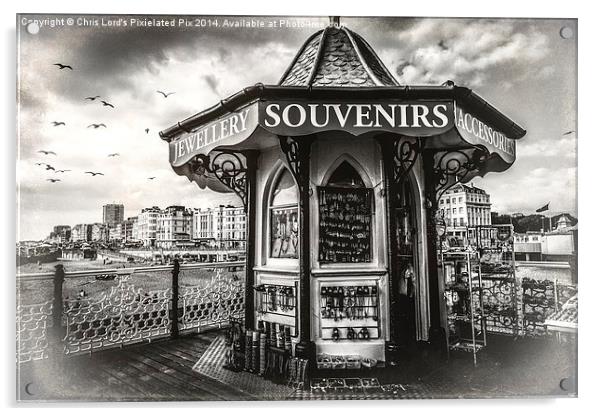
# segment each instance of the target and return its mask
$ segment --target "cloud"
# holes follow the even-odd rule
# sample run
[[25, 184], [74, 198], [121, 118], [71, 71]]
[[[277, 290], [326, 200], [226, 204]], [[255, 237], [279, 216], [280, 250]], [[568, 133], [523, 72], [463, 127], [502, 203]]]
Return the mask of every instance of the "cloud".
[[[214, 104], [245, 87], [259, 82], [276, 83], [304, 41], [315, 32], [315, 28], [254, 30], [139, 28], [98, 29], [75, 27], [54, 30], [44, 29], [35, 37], [22, 32], [19, 50], [19, 159], [17, 165], [21, 209], [20, 226], [22, 238], [41, 238], [56, 224], [101, 221], [101, 205], [115, 201], [125, 203], [126, 215], [131, 216], [146, 206], [180, 204], [192, 207], [206, 207], [221, 203], [240, 203], [235, 195], [204, 191], [172, 171], [167, 159], [167, 144], [158, 137], [158, 132]], [[451, 79], [471, 87], [480, 86], [479, 93], [506, 113], [515, 113], [527, 120], [528, 136], [519, 143], [517, 161], [509, 171], [501, 175], [493, 174], [479, 180], [492, 196], [499, 209], [514, 210], [554, 196], [554, 192], [568, 192], [575, 181], [574, 139], [570, 137], [558, 141], [550, 139], [574, 127], [573, 83], [567, 72], [571, 67], [563, 64], [575, 46], [565, 43], [559, 46], [551, 40], [561, 22], [508, 20], [365, 18], [344, 18], [343, 23], [366, 39], [402, 82], [411, 84], [438, 83]], [[46, 179], [55, 175], [34, 164], [48, 161], [59, 168], [73, 170], [61, 176], [62, 181], [51, 185]], [[83, 99], [88, 95], [101, 95], [117, 107], [113, 110]], [[72, 63], [75, 69], [66, 73], [51, 65], [55, 62]], [[57, 157], [44, 157], [36, 152], [42, 148], [57, 151]], [[83, 174], [87, 169], [105, 172], [106, 176], [93, 178]], [[86, 128], [89, 123], [104, 122], [109, 128], [95, 130]], [[156, 93], [157, 89], [177, 92], [166, 99]], [[51, 127], [52, 120], [66, 121], [67, 126]], [[567, 207], [575, 204], [574, 198], [563, 198]], [[121, 153], [119, 158], [106, 158], [112, 152]], [[155, 181], [146, 180], [148, 176], [158, 176]]]
[[542, 33], [531, 28], [520, 32], [510, 20], [464, 20], [426, 19], [416, 21], [414, 25], [398, 33], [397, 37], [402, 47], [396, 51], [388, 51], [389, 60], [396, 60], [392, 55], [403, 56], [397, 59], [396, 70], [403, 84], [438, 84], [450, 80], [473, 87], [480, 87], [490, 80], [489, 72], [501, 67], [523, 71], [545, 58], [550, 51], [547, 37]]

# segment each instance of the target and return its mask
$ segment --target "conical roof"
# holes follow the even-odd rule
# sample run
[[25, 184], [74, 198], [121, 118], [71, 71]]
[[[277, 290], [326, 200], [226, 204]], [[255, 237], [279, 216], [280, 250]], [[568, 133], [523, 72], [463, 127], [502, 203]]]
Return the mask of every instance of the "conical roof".
[[280, 80], [279, 85], [284, 86], [332, 87], [363, 87], [398, 86], [399, 84], [366, 41], [356, 33], [343, 26], [332, 24], [311, 36], [300, 49], [293, 61]]

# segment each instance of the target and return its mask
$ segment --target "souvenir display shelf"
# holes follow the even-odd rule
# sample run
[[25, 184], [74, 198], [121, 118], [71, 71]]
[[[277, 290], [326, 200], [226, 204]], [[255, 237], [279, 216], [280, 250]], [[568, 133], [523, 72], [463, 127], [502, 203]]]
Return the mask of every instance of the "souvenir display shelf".
[[477, 252], [483, 295], [483, 309], [481, 309], [489, 333], [500, 333], [518, 336], [521, 331], [521, 326], [518, 313], [519, 306], [518, 302], [519, 296], [518, 292], [520, 285], [516, 278], [513, 230], [512, 224], [496, 224], [471, 227], [468, 228], [468, 234], [472, 237], [469, 241], [470, 246]]
[[291, 336], [297, 336], [297, 282], [291, 285], [267, 284], [262, 284], [255, 286], [257, 297], [257, 306], [258, 320], [268, 323], [274, 323], [289, 327], [291, 332]]
[[462, 249], [442, 251], [442, 264], [445, 282], [445, 295], [447, 311], [448, 349], [453, 350], [472, 352], [473, 360], [476, 366], [477, 354], [486, 344], [486, 327], [483, 316], [480, 312], [483, 308], [482, 287], [477, 254], [474, 250]]
[[321, 339], [342, 342], [366, 341], [380, 338], [379, 297], [378, 286], [374, 284], [368, 285], [351, 285], [345, 286], [323, 285], [320, 289], [320, 331]]
[[366, 263], [372, 261], [371, 233], [372, 211], [372, 203], [373, 193], [372, 189], [358, 188], [318, 187], [319, 213], [319, 263]]

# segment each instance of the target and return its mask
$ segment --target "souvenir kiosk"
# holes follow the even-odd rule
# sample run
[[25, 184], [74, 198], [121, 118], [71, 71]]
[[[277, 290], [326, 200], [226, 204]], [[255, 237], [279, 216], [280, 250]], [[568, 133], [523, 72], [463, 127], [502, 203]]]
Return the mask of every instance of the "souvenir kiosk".
[[364, 39], [332, 18], [330, 25], [306, 40], [277, 85], [255, 84], [162, 131], [159, 136], [169, 144], [169, 161], [175, 172], [205, 188], [234, 191], [241, 199], [247, 212], [246, 302], [245, 327], [254, 330], [278, 327], [290, 337], [292, 354], [313, 362], [333, 354], [371, 363], [395, 363], [405, 346], [421, 341], [436, 348], [446, 348], [444, 287], [437, 261], [437, 235], [443, 225], [437, 209], [440, 195], [452, 185], [491, 172], [503, 172], [515, 161], [516, 141], [527, 132], [469, 89], [450, 82], [433, 86], [401, 86]]

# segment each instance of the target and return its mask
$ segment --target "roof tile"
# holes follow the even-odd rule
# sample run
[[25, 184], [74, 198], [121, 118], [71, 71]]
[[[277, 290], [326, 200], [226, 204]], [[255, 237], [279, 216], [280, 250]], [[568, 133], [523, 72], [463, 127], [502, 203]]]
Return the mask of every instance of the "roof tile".
[[364, 39], [352, 31], [334, 26], [330, 26], [313, 35], [306, 43], [283, 77], [280, 86], [332, 86], [365, 87], [399, 85]]

